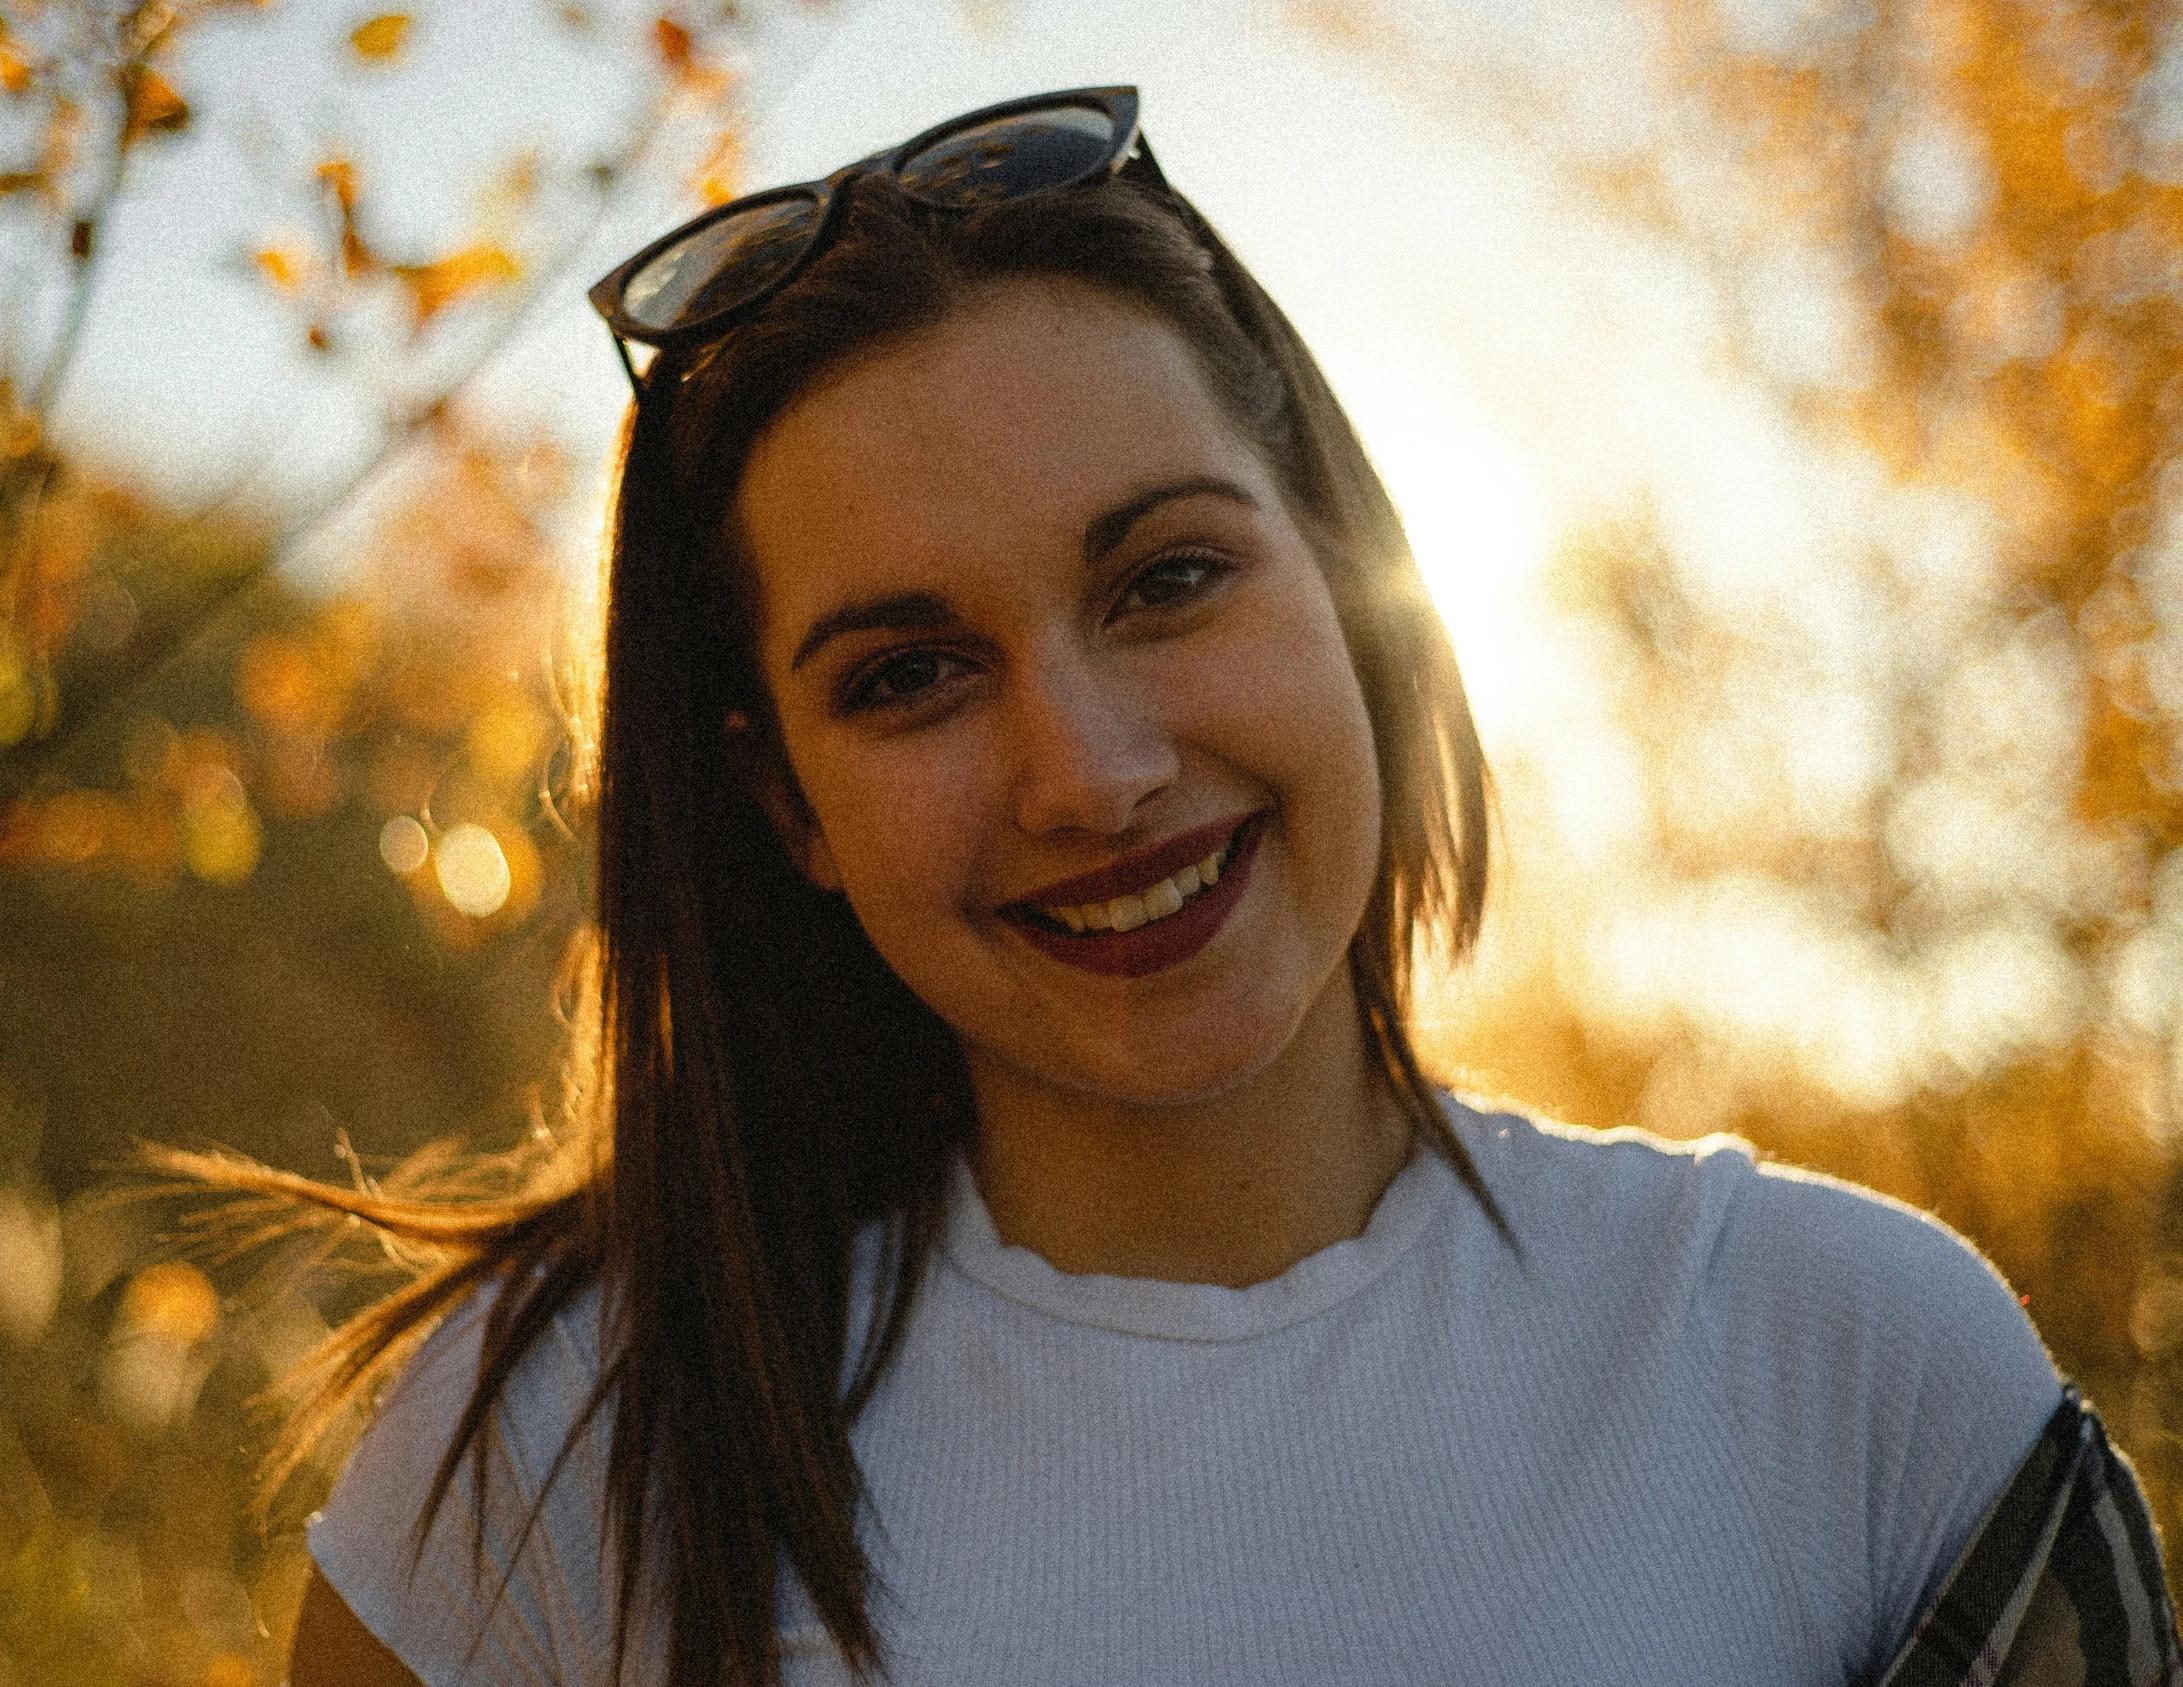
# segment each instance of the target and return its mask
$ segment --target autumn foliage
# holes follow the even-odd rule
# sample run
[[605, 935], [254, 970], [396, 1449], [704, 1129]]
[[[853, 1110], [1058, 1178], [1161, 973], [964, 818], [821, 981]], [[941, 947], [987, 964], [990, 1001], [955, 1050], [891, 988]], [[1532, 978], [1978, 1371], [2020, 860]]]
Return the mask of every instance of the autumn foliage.
[[[2183, 473], [2183, 50], [2172, 9], [2010, 0], [1920, 0], [1873, 9], [1640, 6], [1657, 96], [1642, 127], [1589, 144], [1556, 127], [1552, 90], [1507, 104], [1592, 210], [1690, 266], [1745, 412], [1792, 443], [1809, 475], [1854, 490], [1858, 512], [1828, 549], [1779, 543], [1731, 575], [1697, 557], [1654, 508], [1623, 509], [1566, 546], [1553, 585], [1569, 634], [1592, 649], [1609, 728], [1582, 764], [1630, 793], [1587, 833], [1552, 820], [1567, 774], [1525, 756], [1502, 768], [1515, 875], [1480, 974], [1443, 991], [1439, 1053], [1476, 1083], [1602, 1126], [1636, 1122], [1679, 1136], [1734, 1129], [1779, 1156], [1866, 1182], [1935, 1212], [1983, 1246], [2021, 1291], [2044, 1337], [2138, 1463], [2171, 1544], [2183, 1535], [2183, 1184]], [[1385, 65], [1407, 90], [1476, 88], [1477, 73], [1419, 37], [1400, 7], [1334, 3], [1305, 9], [1327, 44]]]
[[[1720, 578], [1641, 501], [1568, 536], [1550, 585], [1569, 637], [1593, 652], [1606, 726], [1580, 759], [1527, 745], [1499, 765], [1508, 861], [1478, 965], [1428, 992], [1429, 1049], [1461, 1082], [1593, 1125], [1743, 1133], [1769, 1153], [1858, 1179], [1931, 1209], [1988, 1250], [2144, 1474], [2172, 1545], [2183, 1526], [2183, 174], [2183, 52], [2165, 9], [2025, 0], [1923, 0], [1863, 10], [1638, 1], [1660, 94], [1651, 127], [1587, 148], [1544, 88], [1495, 88], [1393, 0], [1315, 0], [1291, 21], [1425, 108], [1505, 109], [1590, 211], [1688, 265], [1718, 309], [1724, 375], [1819, 468], [1863, 490], [1854, 543]], [[435, 245], [403, 243], [375, 160], [343, 139], [280, 162], [259, 232], [233, 258], [285, 334], [385, 404], [386, 451], [339, 502], [340, 583], [305, 592], [280, 567], [316, 522], [247, 503], [175, 511], [52, 443], [49, 411], [91, 300], [88, 262], [137, 165], [214, 124], [178, 49], [207, 6], [32, 7], [0, 24], [0, 97], [14, 116], [0, 196], [72, 303], [53, 340], [0, 361], [0, 1355], [0, 1680], [271, 1682], [302, 1562], [293, 1532], [263, 1539], [240, 1521], [260, 1431], [243, 1407], [346, 1305], [344, 1282], [264, 1293], [153, 1248], [162, 1215], [96, 1193], [132, 1134], [224, 1142], [308, 1172], [366, 1179], [434, 1137], [506, 1142], [537, 1126], [558, 1036], [550, 984], [585, 897], [586, 848], [567, 777], [566, 562], [593, 471], [552, 437], [466, 408], [467, 355], [431, 381], [382, 380], [491, 335], [539, 287], [579, 287], [529, 212], [596, 206], [642, 169], [711, 201], [741, 189], [728, 28], [712, 11], [540, 7], [540, 23], [638, 67], [654, 100], [626, 144], [573, 171], [514, 147], [480, 197], [496, 208]], [[444, 14], [356, 10], [327, 36], [336, 71], [376, 87], [411, 72]]]
[[[471, 406], [465, 385], [541, 288], [581, 291], [570, 265], [617, 184], [717, 180], [733, 157], [726, 11], [696, 10], [677, 22], [568, 4], [538, 15], [641, 92], [624, 135], [572, 159], [519, 135], [485, 167], [452, 234], [424, 245], [387, 211], [391, 182], [367, 140], [337, 125], [264, 168], [257, 235], [227, 260], [274, 330], [351, 391], [382, 446], [345, 481], [290, 509], [242, 484], [185, 509], [150, 495], [126, 468], [65, 450], [51, 418], [100, 297], [108, 224], [129, 208], [146, 159], [172, 160], [237, 114], [199, 96], [188, 47], [217, 11], [250, 28], [251, 6], [79, 3], [11, 9], [0, 35], [0, 210], [9, 293], [58, 305], [0, 346], [0, 1357], [0, 1682], [264, 1687], [279, 1678], [304, 1562], [297, 1524], [327, 1472], [306, 1471], [269, 1535], [250, 1519], [266, 1395], [365, 1289], [290, 1252], [258, 1260], [259, 1275], [172, 1256], [169, 1207], [116, 1197], [114, 1171], [136, 1138], [224, 1143], [316, 1175], [378, 1180], [389, 1161], [440, 1137], [503, 1145], [539, 1127], [561, 1036], [554, 986], [584, 898], [586, 842], [570, 805], [567, 719], [582, 687], [580, 582], [571, 602], [570, 535], [596, 533], [595, 478], [548, 430]], [[355, 16], [325, 38], [329, 84], [382, 88], [416, 72], [446, 11]], [[308, 545], [338, 556], [330, 585], [299, 589], [285, 566]]]

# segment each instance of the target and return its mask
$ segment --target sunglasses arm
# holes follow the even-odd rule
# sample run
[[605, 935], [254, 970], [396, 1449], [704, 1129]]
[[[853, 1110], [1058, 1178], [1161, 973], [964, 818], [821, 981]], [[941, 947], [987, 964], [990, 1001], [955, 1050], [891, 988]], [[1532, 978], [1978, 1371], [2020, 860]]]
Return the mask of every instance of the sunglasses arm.
[[1149, 184], [1171, 195], [1173, 190], [1159, 167], [1148, 142], [1140, 131], [1137, 135], [1131, 152], [1117, 173], [1136, 175], [1148, 179]]
[[621, 335], [610, 331], [616, 352], [629, 380], [634, 395], [641, 400], [644, 389], [643, 384], [630, 356], [627, 343]]

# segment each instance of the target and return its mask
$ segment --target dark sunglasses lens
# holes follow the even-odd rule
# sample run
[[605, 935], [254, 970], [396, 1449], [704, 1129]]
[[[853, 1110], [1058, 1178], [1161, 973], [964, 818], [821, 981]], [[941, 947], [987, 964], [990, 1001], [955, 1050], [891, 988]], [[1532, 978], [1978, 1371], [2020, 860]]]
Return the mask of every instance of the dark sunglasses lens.
[[665, 331], [709, 317], [754, 297], [787, 272], [808, 248], [821, 220], [820, 202], [808, 194], [768, 201], [709, 223], [655, 256], [631, 276], [624, 286], [621, 307], [629, 318], [647, 330]]
[[1061, 106], [998, 118], [951, 133], [906, 160], [898, 174], [903, 187], [914, 199], [949, 208], [965, 208], [1068, 185], [1093, 173], [1111, 154], [1116, 138], [1112, 120], [1100, 108], [1081, 106]]

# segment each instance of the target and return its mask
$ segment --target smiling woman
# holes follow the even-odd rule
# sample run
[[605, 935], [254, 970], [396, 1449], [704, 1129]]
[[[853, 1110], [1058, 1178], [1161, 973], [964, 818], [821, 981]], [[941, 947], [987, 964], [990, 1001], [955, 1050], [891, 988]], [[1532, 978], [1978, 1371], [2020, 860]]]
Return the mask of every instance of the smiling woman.
[[295, 1682], [924, 1682], [1878, 1681], [1995, 1508], [1941, 1635], [1992, 1641], [1976, 1601], [2075, 1542], [2061, 1594], [1995, 1609], [2120, 1613], [2105, 1681], [2183, 1680], [2142, 1508], [1993, 1271], [1938, 1225], [1855, 1189], [1762, 1167], [1725, 1138], [1690, 1149], [1477, 1112], [1425, 1082], [1405, 1029], [1413, 960], [1474, 937], [1486, 882], [1485, 776], [1453, 658], [1388, 501], [1310, 358], [1278, 311], [1151, 163], [1129, 90], [1088, 90], [974, 114], [826, 180], [724, 207], [636, 256], [593, 294], [620, 336], [659, 348], [640, 380], [620, 484], [599, 747], [598, 1053], [569, 1141], [528, 1197], [494, 1204], [401, 1203], [220, 1167], [230, 1185], [305, 1194], [436, 1251], [438, 1266], [338, 1337], [299, 1435], [414, 1352], [314, 1529]]

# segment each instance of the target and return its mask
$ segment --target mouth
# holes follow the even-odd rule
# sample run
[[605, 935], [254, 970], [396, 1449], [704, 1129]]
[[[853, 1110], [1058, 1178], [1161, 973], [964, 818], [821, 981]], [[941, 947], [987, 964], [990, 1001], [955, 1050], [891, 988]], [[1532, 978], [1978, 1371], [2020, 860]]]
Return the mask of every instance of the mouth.
[[1059, 882], [997, 912], [1028, 943], [1051, 957], [1095, 973], [1139, 978], [1181, 963], [1210, 943], [1241, 896], [1268, 816], [1263, 812], [1187, 832], [1135, 860]]

